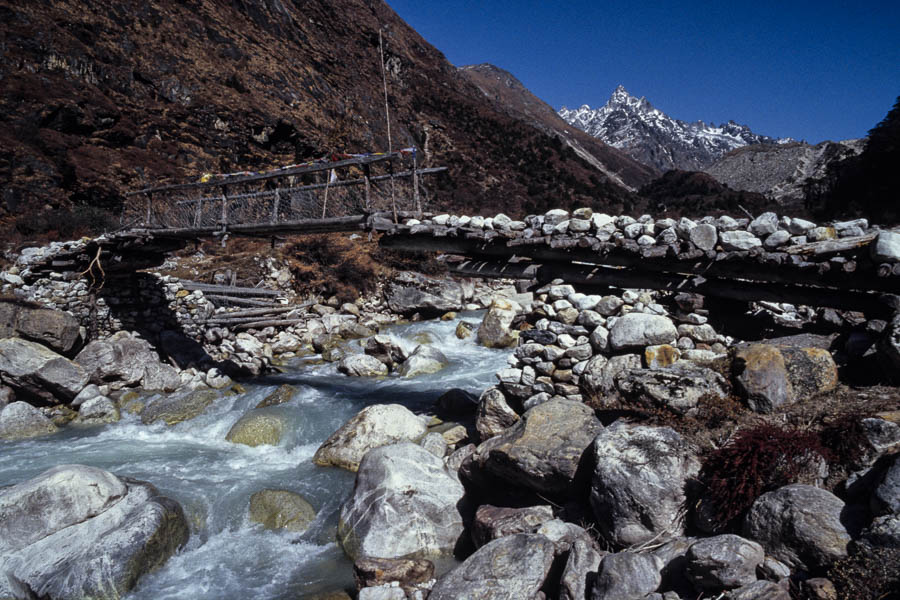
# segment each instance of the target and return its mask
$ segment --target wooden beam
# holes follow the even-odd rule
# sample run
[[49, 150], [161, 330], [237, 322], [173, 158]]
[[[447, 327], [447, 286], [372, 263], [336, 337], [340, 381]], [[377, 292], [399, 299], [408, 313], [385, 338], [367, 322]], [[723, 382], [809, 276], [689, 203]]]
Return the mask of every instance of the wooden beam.
[[[654, 273], [682, 273], [724, 278], [728, 277], [765, 282], [791, 284], [818, 284], [843, 289], [875, 290], [900, 294], [900, 282], [891, 277], [878, 277], [873, 273], [868, 274], [858, 269], [851, 274], [837, 270], [822, 274], [817, 267], [822, 263], [811, 263], [771, 265], [759, 262], [755, 258], [734, 256], [729, 260], [709, 260], [705, 255], [695, 260], [682, 260], [668, 257], [648, 258], [610, 243], [602, 245], [599, 249], [579, 247], [572, 243], [559, 244], [556, 248], [546, 245], [547, 237], [531, 244], [519, 239], [508, 242], [501, 240], [491, 242], [459, 235], [464, 230], [459, 230], [456, 236], [435, 237], [429, 233], [413, 235], [398, 233], [382, 236], [380, 244], [389, 248], [429, 252], [442, 252], [472, 256], [507, 258], [513, 256], [526, 257], [536, 261], [579, 262], [619, 267], [631, 267]], [[801, 268], [807, 264], [817, 268], [809, 269]]]
[[670, 274], [641, 272], [629, 269], [617, 269], [600, 266], [568, 263], [545, 263], [524, 262], [512, 263], [504, 261], [467, 260], [450, 266], [450, 271], [456, 274], [472, 277], [534, 279], [540, 282], [547, 282], [559, 278], [571, 284], [614, 287], [622, 289], [652, 289], [676, 292], [690, 292], [703, 295], [745, 301], [764, 301], [836, 308], [843, 310], [861, 311], [871, 316], [885, 317], [891, 314], [896, 300], [879, 294], [777, 284], [678, 276]]

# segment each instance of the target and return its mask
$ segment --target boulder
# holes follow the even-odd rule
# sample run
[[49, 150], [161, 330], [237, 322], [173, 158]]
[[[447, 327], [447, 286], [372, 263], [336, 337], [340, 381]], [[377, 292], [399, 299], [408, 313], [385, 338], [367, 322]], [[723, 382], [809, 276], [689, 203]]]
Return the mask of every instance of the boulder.
[[411, 272], [401, 272], [387, 286], [385, 290], [385, 298], [390, 309], [394, 313], [407, 315], [417, 312], [425, 314], [441, 314], [451, 311], [463, 310], [465, 301], [462, 286], [458, 283], [448, 279], [440, 279], [430, 278], [420, 274]]
[[114, 389], [139, 384], [148, 374], [154, 389], [174, 388], [165, 385], [171, 378], [172, 367], [160, 363], [159, 356], [152, 346], [146, 341], [126, 331], [120, 331], [105, 339], [92, 341], [76, 356], [75, 362], [82, 366], [93, 384], [110, 384]]
[[574, 492], [576, 475], [584, 453], [602, 427], [593, 410], [582, 403], [570, 400], [554, 399], [539, 405], [527, 411], [517, 423], [501, 434], [478, 447], [473, 458], [479, 467], [513, 485], [527, 488], [542, 493], [562, 495]]
[[482, 441], [500, 434], [520, 420], [520, 416], [509, 406], [504, 395], [498, 388], [492, 387], [484, 391], [479, 399], [476, 417], [476, 427]]
[[337, 430], [319, 447], [313, 458], [314, 463], [321, 466], [335, 466], [356, 472], [364, 455], [371, 449], [399, 442], [413, 441], [424, 435], [427, 429], [425, 420], [398, 404], [385, 404], [366, 407]]
[[662, 560], [650, 554], [640, 554], [629, 552], [620, 552], [613, 554], [607, 554], [600, 562], [597, 575], [590, 596], [590, 600], [642, 600], [659, 588], [662, 580], [661, 574]]
[[283, 490], [261, 490], [251, 496], [249, 504], [249, 517], [252, 522], [259, 523], [267, 530], [284, 530], [301, 533], [307, 530], [316, 517], [316, 510], [301, 495], [291, 491]]
[[520, 533], [532, 533], [542, 524], [553, 519], [552, 507], [548, 505], [533, 506], [521, 508], [499, 507], [486, 504], [478, 507], [471, 528], [471, 536], [476, 547], [480, 547], [495, 539], [505, 536]]
[[429, 600], [506, 600], [535, 598], [547, 578], [554, 559], [554, 545], [544, 537], [536, 534], [516, 534], [499, 538], [483, 546], [457, 567], [440, 578], [428, 596]]
[[695, 413], [699, 400], [704, 397], [711, 397], [723, 399], [728, 397], [729, 387], [725, 379], [718, 373], [710, 369], [686, 363], [677, 363], [672, 366], [659, 369], [625, 369], [615, 377], [616, 387], [628, 401], [649, 408], [666, 408], [677, 414], [690, 415]]
[[0, 339], [0, 376], [5, 384], [28, 396], [34, 397], [51, 404], [71, 401], [88, 384], [88, 375], [81, 366], [40, 344], [19, 338]]
[[284, 418], [279, 414], [256, 409], [245, 414], [232, 426], [226, 436], [226, 440], [230, 442], [255, 447], [261, 445], [277, 445], [281, 440], [285, 427]]
[[743, 586], [732, 591], [726, 596], [727, 600], [793, 600], [788, 588], [787, 579], [785, 582], [779, 583], [768, 581], [757, 581]]
[[625, 354], [612, 357], [608, 359], [601, 355], [595, 356], [588, 361], [580, 377], [579, 384], [588, 404], [597, 410], [611, 407], [617, 400], [618, 392], [615, 379], [618, 374], [624, 371], [632, 369], [640, 369], [642, 365], [640, 356], [636, 354]]
[[289, 384], [282, 384], [257, 404], [255, 408], [259, 409], [282, 404], [289, 402], [297, 392], [296, 388]]
[[727, 251], [747, 251], [762, 245], [762, 241], [750, 232], [741, 230], [721, 232], [719, 235], [719, 241], [723, 249]]
[[795, 569], [811, 570], [826, 567], [836, 560], [846, 557], [850, 536], [841, 519], [844, 502], [826, 490], [803, 484], [792, 484], [764, 494], [755, 501], [745, 518], [743, 529], [744, 536], [762, 544], [767, 554]]
[[442, 434], [435, 431], [433, 431], [424, 435], [418, 444], [439, 458], [443, 458], [447, 453], [449, 448], [449, 444]]
[[92, 598], [118, 598], [128, 592], [143, 575], [159, 567], [188, 541], [189, 529], [181, 507], [171, 499], [162, 496], [148, 483], [122, 478], [96, 468], [76, 465], [64, 465], [48, 470], [35, 478], [0, 491], [0, 571], [7, 575], [0, 579], [0, 597], [33, 597], [61, 599]]
[[885, 230], [880, 232], [870, 247], [871, 255], [874, 261], [881, 263], [895, 263], [900, 262], [900, 231], [891, 231]]
[[393, 369], [397, 365], [403, 363], [408, 357], [407, 351], [394, 339], [386, 335], [376, 335], [367, 339], [365, 343], [364, 350], [365, 354], [375, 357], [386, 365], [389, 369]]
[[459, 506], [464, 494], [463, 486], [454, 475], [447, 471], [443, 461], [419, 446], [411, 443], [399, 443], [372, 449], [362, 458], [351, 495], [341, 508], [338, 529], [338, 542], [347, 554], [354, 560], [362, 556], [372, 556], [385, 558], [427, 558], [452, 555], [464, 528]]
[[434, 565], [431, 561], [424, 559], [411, 559], [363, 557], [355, 561], [353, 567], [354, 578], [358, 589], [389, 584], [396, 581], [403, 587], [411, 587], [419, 584], [423, 584], [433, 579], [434, 573]]
[[157, 398], [141, 410], [141, 421], [145, 424], [151, 424], [158, 421], [162, 421], [167, 425], [171, 426], [197, 417], [211, 404], [218, 398], [219, 394], [213, 390], [199, 389], [183, 395], [170, 395]]
[[732, 352], [732, 371], [737, 390], [753, 411], [767, 413], [784, 404], [789, 404], [833, 390], [837, 384], [837, 367], [828, 351], [818, 348], [801, 348], [755, 343], [737, 345]]
[[710, 224], [700, 224], [690, 230], [689, 237], [690, 241], [701, 250], [712, 250], [715, 246], [718, 240], [718, 234], [715, 226]]
[[692, 448], [672, 428], [632, 425], [618, 421], [598, 434], [593, 445], [595, 464], [590, 495], [590, 502], [602, 534], [615, 544], [628, 546], [654, 540], [663, 541], [683, 535], [682, 507], [686, 501], [685, 486], [698, 472], [700, 465]]
[[0, 299], [0, 338], [20, 337], [43, 345], [58, 353], [66, 354], [73, 350], [80, 339], [80, 322], [69, 313], [18, 300]]
[[609, 332], [609, 343], [613, 350], [618, 351], [633, 349], [642, 349], [648, 345], [667, 344], [674, 343], [678, 336], [676, 328], [669, 318], [659, 315], [632, 312], [616, 319]]
[[341, 359], [338, 365], [338, 370], [348, 376], [363, 377], [376, 377], [388, 375], [388, 367], [376, 358], [365, 354], [351, 354]]
[[404, 361], [399, 370], [399, 374], [404, 377], [412, 377], [423, 374], [431, 374], [439, 371], [449, 364], [449, 361], [445, 355], [433, 346], [423, 344], [416, 347], [412, 354]]
[[880, 481], [874, 491], [870, 500], [872, 511], [877, 515], [885, 515], [889, 514], [900, 517], [900, 452], [889, 459], [889, 465]]
[[698, 541], [690, 546], [686, 558], [686, 575], [697, 590], [701, 592], [713, 592], [741, 587], [757, 580], [756, 570], [766, 557], [761, 545], [732, 534], [723, 534]]
[[779, 226], [778, 216], [773, 212], [765, 212], [751, 222], [748, 227], [749, 231], [755, 235], [760, 237], [764, 237], [777, 231]]
[[11, 441], [24, 439], [51, 434], [58, 431], [58, 427], [47, 417], [36, 408], [25, 402], [19, 401], [11, 403], [0, 411], [0, 439]]
[[577, 540], [572, 544], [560, 581], [559, 600], [585, 600], [590, 597], [588, 592], [593, 588], [600, 562], [606, 554], [597, 550], [594, 545], [584, 540]]
[[111, 399], [105, 396], [97, 396], [82, 403], [79, 408], [78, 415], [74, 421], [74, 423], [82, 425], [98, 425], [118, 422], [121, 417], [120, 410]]
[[515, 345], [518, 338], [518, 332], [509, 329], [517, 313], [516, 307], [509, 299], [499, 297], [494, 299], [485, 315], [477, 332], [477, 340], [483, 345], [490, 348], [503, 348]]

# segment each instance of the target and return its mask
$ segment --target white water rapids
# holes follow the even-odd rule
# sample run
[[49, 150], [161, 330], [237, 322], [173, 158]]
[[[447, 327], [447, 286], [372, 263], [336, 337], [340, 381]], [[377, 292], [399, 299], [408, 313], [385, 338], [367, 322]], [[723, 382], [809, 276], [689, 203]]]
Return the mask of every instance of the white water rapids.
[[[14, 443], [0, 442], [0, 487], [24, 481], [55, 465], [76, 463], [96, 466], [120, 475], [148, 481], [182, 505], [191, 524], [191, 538], [187, 546], [157, 571], [144, 577], [126, 598], [132, 600], [302, 599], [318, 593], [352, 587], [351, 564], [334, 541], [339, 506], [351, 491], [355, 475], [341, 469], [316, 467], [310, 460], [316, 450], [327, 437], [363, 407], [375, 403], [401, 403], [417, 413], [429, 412], [438, 396], [455, 386], [477, 394], [495, 382], [494, 373], [505, 366], [508, 351], [489, 350], [475, 344], [474, 339], [458, 340], [454, 334], [458, 320], [444, 322], [430, 321], [394, 327], [388, 332], [411, 349], [425, 335], [452, 363], [436, 374], [405, 379], [393, 376], [378, 380], [339, 375], [335, 364], [318, 364], [312, 360], [297, 360], [284, 374], [243, 382], [248, 392], [221, 398], [197, 418], [169, 427], [161, 423], [145, 427], [135, 415], [124, 413], [120, 423], [90, 428], [69, 427], [52, 436]], [[312, 527], [303, 534], [267, 531], [248, 520], [249, 496], [262, 489], [286, 489], [302, 494], [319, 512]], [[233, 423], [282, 383], [291, 384], [298, 390], [290, 402], [268, 410], [282, 411], [291, 424], [278, 446], [247, 447], [224, 440]], [[480, 314], [472, 313], [459, 315], [470, 322], [480, 321]]]

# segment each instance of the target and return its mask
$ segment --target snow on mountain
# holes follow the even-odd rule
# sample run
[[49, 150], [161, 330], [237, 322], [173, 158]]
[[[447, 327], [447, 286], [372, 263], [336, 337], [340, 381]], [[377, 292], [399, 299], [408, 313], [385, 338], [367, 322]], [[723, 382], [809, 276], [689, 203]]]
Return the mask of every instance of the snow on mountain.
[[777, 139], [753, 133], [749, 127], [730, 121], [721, 125], [707, 124], [702, 121], [690, 123], [672, 118], [650, 104], [644, 97], [638, 98], [629, 94], [621, 84], [615, 90], [606, 104], [596, 110], [585, 104], [577, 109], [562, 108], [558, 113], [564, 120], [615, 148], [623, 150], [637, 160], [665, 171], [672, 169], [691, 171], [701, 170], [710, 165], [727, 152], [750, 144], [780, 144], [793, 141], [789, 138]]

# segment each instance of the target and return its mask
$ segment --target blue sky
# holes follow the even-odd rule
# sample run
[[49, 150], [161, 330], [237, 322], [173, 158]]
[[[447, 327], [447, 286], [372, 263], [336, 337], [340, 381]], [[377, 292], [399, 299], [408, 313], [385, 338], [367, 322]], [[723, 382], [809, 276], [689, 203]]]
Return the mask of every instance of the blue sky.
[[862, 137], [885, 116], [900, 93], [900, 1], [814, 2], [706, 2], [686, 0], [663, 2], [622, 1], [386, 0], [397, 13], [455, 65], [489, 62], [509, 71], [552, 107], [602, 106], [619, 83], [676, 119], [721, 123], [729, 119], [748, 125], [756, 132], [778, 137], [787, 136], [812, 142]]

